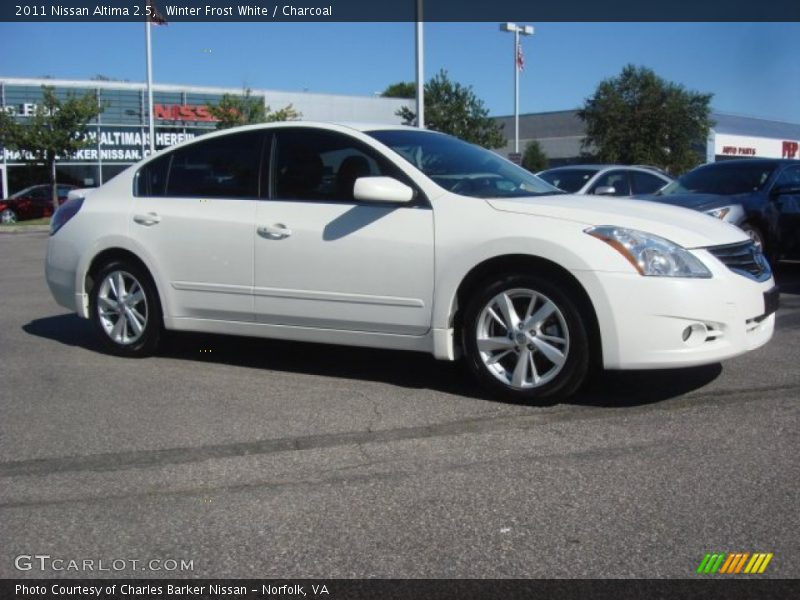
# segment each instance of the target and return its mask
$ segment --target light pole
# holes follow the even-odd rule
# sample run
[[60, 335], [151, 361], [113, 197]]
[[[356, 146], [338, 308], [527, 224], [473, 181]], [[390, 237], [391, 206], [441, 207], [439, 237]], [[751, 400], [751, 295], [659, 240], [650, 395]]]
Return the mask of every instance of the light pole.
[[500, 31], [514, 32], [514, 114], [515, 130], [514, 153], [519, 155], [519, 73], [522, 68], [522, 56], [520, 42], [520, 35], [530, 36], [534, 34], [534, 28], [531, 26], [525, 26], [517, 25], [511, 22], [500, 24]]
[[416, 93], [417, 115], [417, 127], [425, 129], [424, 101], [424, 60], [423, 37], [423, 0], [417, 0], [416, 43]]

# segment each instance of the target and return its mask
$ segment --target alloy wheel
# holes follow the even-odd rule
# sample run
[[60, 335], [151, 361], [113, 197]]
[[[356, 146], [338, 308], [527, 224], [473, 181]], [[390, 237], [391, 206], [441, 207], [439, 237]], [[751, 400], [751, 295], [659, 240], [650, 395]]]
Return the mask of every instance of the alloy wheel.
[[15, 213], [10, 209], [6, 209], [0, 213], [0, 221], [2, 224], [9, 225], [15, 224], [17, 221], [17, 217]]
[[143, 287], [135, 277], [127, 271], [115, 270], [107, 275], [101, 282], [97, 298], [97, 312], [101, 326], [110, 339], [117, 344], [125, 346], [135, 343], [141, 338], [147, 326], [149, 314], [147, 301]]
[[524, 390], [540, 387], [553, 380], [563, 368], [568, 356], [570, 345], [569, 332], [564, 315], [555, 303], [542, 293], [529, 289], [517, 288], [504, 291], [493, 297], [482, 309], [477, 320], [476, 340], [479, 357], [490, 374], [503, 383], [515, 389]]

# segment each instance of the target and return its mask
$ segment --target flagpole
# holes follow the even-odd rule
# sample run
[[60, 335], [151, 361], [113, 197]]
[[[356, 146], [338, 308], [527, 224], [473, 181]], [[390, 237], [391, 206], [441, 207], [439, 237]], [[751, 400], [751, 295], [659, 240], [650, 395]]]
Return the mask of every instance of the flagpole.
[[519, 73], [523, 66], [523, 61], [522, 50], [520, 44], [520, 35], [529, 36], [534, 34], [534, 28], [531, 26], [520, 26], [514, 23], [505, 23], [500, 25], [501, 31], [514, 33], [513, 61], [514, 65], [514, 127], [515, 131], [514, 138], [514, 150], [515, 160], [519, 158]]
[[514, 28], [514, 97], [515, 95], [514, 106], [515, 134], [515, 148], [514, 153], [519, 154], [519, 50], [519, 28]]
[[416, 88], [417, 110], [417, 126], [420, 128], [425, 128], [424, 94], [424, 64], [423, 41], [423, 0], [417, 0], [416, 43]]
[[151, 18], [148, 14], [146, 18], [146, 58], [147, 80], [148, 104], [149, 138], [149, 145], [151, 154], [155, 152], [155, 132], [154, 121], [153, 98], [152, 73], [151, 27]]

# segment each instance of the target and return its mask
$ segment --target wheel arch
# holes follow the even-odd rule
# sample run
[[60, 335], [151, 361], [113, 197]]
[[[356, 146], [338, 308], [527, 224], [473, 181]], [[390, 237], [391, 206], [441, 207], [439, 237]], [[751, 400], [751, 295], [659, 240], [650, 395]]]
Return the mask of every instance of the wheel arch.
[[486, 281], [508, 274], [521, 273], [535, 273], [541, 275], [549, 275], [557, 279], [570, 289], [570, 294], [577, 302], [582, 312], [589, 319], [587, 324], [590, 349], [590, 358], [592, 366], [599, 366], [603, 364], [601, 335], [598, 317], [590, 297], [584, 287], [567, 269], [552, 261], [535, 255], [519, 254], [505, 254], [486, 259], [472, 268], [462, 279], [454, 295], [450, 310], [449, 325], [454, 331], [454, 343], [460, 345], [460, 335], [462, 324], [463, 310], [471, 294]]
[[113, 246], [105, 248], [94, 255], [87, 266], [83, 279], [83, 287], [87, 300], [94, 286], [97, 273], [106, 265], [116, 260], [124, 261], [128, 261], [135, 265], [144, 271], [149, 278], [151, 283], [155, 288], [163, 321], [164, 317], [165, 298], [162, 291], [159, 286], [152, 270], [142, 258], [130, 249], [117, 246]]

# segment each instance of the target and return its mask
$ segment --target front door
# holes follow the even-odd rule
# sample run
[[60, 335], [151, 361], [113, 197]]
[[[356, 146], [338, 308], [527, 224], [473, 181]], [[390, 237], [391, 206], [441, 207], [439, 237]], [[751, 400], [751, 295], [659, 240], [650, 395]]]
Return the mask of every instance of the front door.
[[[780, 248], [779, 254], [791, 259], [800, 258], [800, 192], [791, 194], [782, 194], [771, 197], [776, 205], [778, 216], [778, 231]], [[776, 180], [773, 189], [782, 188], [800, 188], [800, 165], [790, 165], [783, 170]]]
[[389, 161], [359, 141], [341, 133], [307, 128], [278, 129], [273, 146], [271, 199], [259, 203], [256, 220], [255, 259], [255, 310], [257, 319], [264, 323], [340, 330], [420, 335], [430, 329], [433, 288], [433, 211], [421, 195], [410, 204], [385, 204], [360, 202], [353, 199], [353, 184], [358, 177], [384, 175], [402, 177]]

